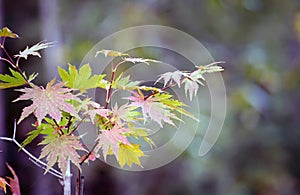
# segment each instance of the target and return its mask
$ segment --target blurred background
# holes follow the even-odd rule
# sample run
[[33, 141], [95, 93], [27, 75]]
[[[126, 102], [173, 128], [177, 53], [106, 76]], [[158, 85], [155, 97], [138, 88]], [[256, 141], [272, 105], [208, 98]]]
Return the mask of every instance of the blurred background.
[[[147, 24], [165, 25], [176, 28], [189, 34], [196, 38], [209, 50], [216, 61], [226, 61], [222, 75], [226, 86], [228, 102], [227, 115], [223, 129], [215, 147], [204, 157], [198, 157], [197, 152], [199, 145], [197, 137], [186, 151], [171, 163], [158, 169], [142, 172], [129, 172], [113, 168], [100, 161], [94, 162], [84, 168], [85, 182], [85, 194], [142, 194], [163, 194], [256, 195], [287, 195], [300, 194], [300, 131], [299, 127], [300, 93], [300, 58], [298, 54], [300, 47], [300, 0], [281, 1], [277, 0], [189, 0], [183, 1], [161, 0], [130, 0], [126, 1], [116, 0], [106, 1], [88, 0], [82, 1], [72, 0], [0, 0], [0, 27], [6, 26], [22, 37], [17, 40], [7, 40], [7, 48], [12, 55], [19, 51], [42, 40], [55, 41], [57, 46], [44, 51], [42, 60], [34, 57], [23, 63], [27, 73], [34, 71], [40, 73], [38, 83], [44, 84], [56, 75], [56, 65], [64, 66], [69, 62], [78, 66], [85, 55], [95, 44], [106, 36], [124, 28]], [[18, 152], [18, 148], [11, 143], [0, 142], [0, 175], [4, 176], [9, 174], [3, 162], [8, 162], [19, 176], [22, 194], [43, 195], [62, 194], [62, 188], [56, 178], [48, 174], [44, 176], [43, 171], [30, 162], [24, 153]], [[18, 96], [17, 92], [10, 90], [1, 90], [0, 95], [1, 106], [0, 115], [0, 136], [11, 136], [13, 128], [14, 119], [19, 117], [22, 107], [29, 103], [10, 103]], [[32, 129], [30, 120], [18, 127], [18, 140], [24, 140], [26, 133]], [[32, 143], [27, 149], [38, 156], [41, 148]], [[5, 65], [1, 64], [1, 72], [7, 72]], [[201, 120], [203, 126], [209, 120]], [[75, 173], [73, 180], [77, 179]], [[203, 136], [198, 132], [198, 137]]]

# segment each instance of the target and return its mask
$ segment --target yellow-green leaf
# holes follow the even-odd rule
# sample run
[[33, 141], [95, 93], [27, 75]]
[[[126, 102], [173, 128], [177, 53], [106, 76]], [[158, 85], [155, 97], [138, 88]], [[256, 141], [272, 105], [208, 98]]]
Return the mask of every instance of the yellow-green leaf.
[[58, 67], [58, 71], [61, 78], [63, 82], [66, 82], [66, 86], [74, 89], [78, 89], [83, 92], [88, 89], [100, 87], [102, 88], [106, 88], [106, 87], [105, 83], [107, 82], [103, 79], [106, 75], [93, 75], [92, 77], [92, 73], [90, 65], [88, 64], [83, 65], [79, 70], [74, 66], [70, 64], [69, 65], [69, 72], [60, 67]]
[[5, 27], [1, 29], [0, 30], [0, 37], [5, 37], [14, 38], [18, 38], [19, 36], [11, 31], [11, 30], [6, 27]]
[[23, 77], [21, 73], [18, 72], [13, 70], [14, 69], [9, 69], [11, 73], [11, 75], [5, 74], [6, 75], [0, 74], [0, 89], [4, 89], [14, 87], [20, 86], [26, 84], [27, 82]]
[[120, 144], [118, 158], [119, 163], [122, 168], [125, 164], [126, 164], [131, 167], [133, 163], [138, 165], [141, 166], [140, 160], [139, 158], [143, 156], [145, 156], [144, 155], [143, 151], [140, 150], [139, 145], [135, 144], [128, 145], [124, 144]]

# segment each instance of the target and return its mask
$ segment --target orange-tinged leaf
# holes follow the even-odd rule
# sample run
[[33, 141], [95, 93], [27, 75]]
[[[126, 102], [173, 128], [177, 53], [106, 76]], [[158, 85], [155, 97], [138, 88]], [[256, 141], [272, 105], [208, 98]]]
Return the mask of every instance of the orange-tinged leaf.
[[1, 190], [1, 187], [6, 194], [6, 185], [8, 185], [8, 184], [4, 178], [0, 177], [0, 188]]
[[6, 177], [9, 179], [9, 183], [12, 194], [13, 195], [21, 195], [19, 181], [18, 177], [12, 167], [7, 163], [6, 164], [13, 176], [13, 178], [9, 177]]
[[5, 27], [1, 29], [0, 30], [0, 37], [5, 37], [14, 38], [18, 38], [19, 36], [11, 31], [9, 28]]
[[54, 84], [55, 80], [54, 78], [52, 81], [47, 84], [46, 88], [40, 87], [32, 84], [32, 88], [26, 88], [18, 90], [24, 93], [19, 98], [13, 101], [26, 100], [31, 100], [33, 103], [29, 106], [24, 108], [18, 123], [22, 122], [21, 121], [32, 113], [37, 117], [39, 123], [44, 119], [48, 113], [52, 118], [59, 122], [62, 116], [62, 110], [72, 115], [76, 115], [76, 111], [72, 104], [65, 102], [68, 100], [80, 100], [76, 96], [71, 93], [72, 89], [67, 88], [63, 88], [65, 83], [59, 82], [61, 83]]
[[80, 165], [80, 157], [76, 150], [79, 150], [86, 151], [81, 144], [78, 139], [80, 139], [78, 137], [69, 135], [63, 135], [58, 137], [50, 136], [46, 137], [40, 144], [45, 145], [41, 152], [40, 159], [46, 157], [47, 164], [47, 168], [45, 173], [57, 162], [58, 162], [58, 166], [63, 174], [65, 177], [65, 175], [67, 168], [68, 159], [81, 170]]

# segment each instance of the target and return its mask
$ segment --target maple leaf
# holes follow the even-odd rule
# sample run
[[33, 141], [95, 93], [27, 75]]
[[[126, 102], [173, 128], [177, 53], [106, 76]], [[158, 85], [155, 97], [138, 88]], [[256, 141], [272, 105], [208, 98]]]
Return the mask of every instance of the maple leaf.
[[46, 118], [43, 119], [47, 122], [45, 123], [38, 124], [36, 123], [32, 125], [37, 129], [35, 129], [31, 131], [27, 134], [27, 138], [23, 141], [21, 145], [23, 148], [27, 145], [29, 144], [36, 138], [40, 135], [52, 135], [56, 133], [60, 127], [66, 126], [69, 121], [64, 116], [62, 119], [58, 124], [58, 127], [52, 119], [46, 117]]
[[80, 165], [80, 157], [76, 150], [78, 150], [87, 151], [83, 147], [79, 141], [77, 136], [67, 135], [63, 135], [58, 137], [54, 136], [48, 136], [38, 145], [45, 145], [42, 150], [39, 159], [46, 157], [47, 164], [47, 168], [45, 173], [52, 167], [53, 167], [56, 162], [58, 162], [58, 165], [60, 169], [64, 176], [66, 172], [67, 168], [68, 159], [70, 159], [73, 164], [77, 166], [79, 170], [81, 170]]
[[58, 71], [60, 76], [61, 77], [63, 82], [66, 82], [66, 86], [75, 89], [79, 89], [80, 91], [84, 91], [88, 89], [95, 88], [99, 87], [106, 88], [105, 82], [106, 81], [102, 79], [106, 76], [104, 75], [95, 75], [91, 76], [92, 73], [90, 65], [88, 64], [83, 65], [78, 71], [74, 65], [69, 64], [69, 70], [68, 68], [69, 73], [65, 70], [60, 67], [58, 67]]
[[101, 130], [100, 133], [97, 138], [98, 144], [95, 150], [96, 151], [97, 151], [101, 148], [103, 152], [104, 159], [106, 160], [106, 157], [110, 150], [111, 151], [112, 151], [114, 155], [118, 158], [118, 155], [120, 143], [130, 145], [130, 143], [127, 139], [127, 137], [123, 134], [129, 132], [129, 130], [120, 126], [117, 124], [115, 124], [113, 128], [110, 130]]
[[138, 120], [138, 118], [136, 117], [140, 116], [140, 113], [138, 111], [134, 111], [136, 110], [136, 107], [132, 106], [129, 106], [128, 103], [125, 104], [119, 107], [118, 108], [117, 102], [113, 108], [112, 107], [112, 111], [114, 118], [114, 119], [118, 124], [122, 124], [124, 122], [134, 122]]
[[156, 122], [162, 127], [162, 121], [166, 122], [174, 126], [176, 126], [175, 125], [171, 119], [171, 118], [178, 119], [173, 113], [171, 113], [167, 106], [166, 106], [162, 103], [158, 101], [160, 100], [152, 96], [148, 97], [150, 98], [145, 99], [144, 95], [141, 92], [137, 93], [133, 91], [134, 92], [131, 92], [133, 96], [130, 96], [128, 99], [132, 101], [129, 106], [134, 106], [142, 108], [142, 112], [144, 119], [145, 122], [148, 116], [150, 119], [155, 121]]
[[129, 57], [126, 57], [122, 58], [124, 61], [134, 63], [134, 64], [137, 63], [144, 63], [148, 65], [149, 65], [149, 62], [159, 63], [161, 61], [159, 61], [152, 59], [139, 58]]
[[188, 79], [187, 77], [186, 79], [184, 79], [185, 86], [184, 88], [186, 96], [187, 96], [188, 92], [189, 94], [190, 100], [192, 100], [193, 96], [196, 96], [197, 94], [197, 92], [199, 88], [197, 81], [191, 78]]
[[2, 89], [14, 87], [20, 86], [26, 84], [27, 82], [24, 78], [21, 73], [18, 72], [13, 70], [14, 69], [9, 68], [10, 71], [12, 75], [4, 74], [6, 75], [0, 74], [0, 81], [3, 81], [1, 82], [0, 83], [0, 89]]
[[182, 77], [186, 75], [187, 74], [181, 71], [178, 70], [173, 72], [168, 72], [161, 75], [160, 76], [155, 83], [156, 83], [161, 80], [163, 79], [164, 81], [164, 86], [165, 86], [173, 80], [174, 80], [179, 87], [180, 87]]
[[185, 91], [186, 97], [189, 92], [189, 95], [191, 101], [194, 95], [195, 96], [196, 96], [200, 85], [204, 86], [204, 85], [201, 80], [205, 81], [204, 77], [202, 75], [203, 73], [197, 70], [185, 76], [184, 80], [183, 78], [183, 83], [185, 83], [184, 89]]
[[220, 72], [224, 70], [223, 67], [217, 65], [217, 64], [226, 63], [222, 61], [218, 62], [214, 62], [205, 66], [199, 65], [201, 66], [195, 66], [198, 67], [199, 71], [203, 74], [203, 73], [207, 73]]
[[93, 124], [95, 124], [95, 116], [98, 115], [105, 118], [108, 118], [109, 114], [111, 111], [108, 109], [106, 109], [102, 107], [96, 107], [98, 108], [90, 109], [88, 110], [87, 113], [89, 116]]
[[129, 56], [128, 54], [112, 50], [100, 50], [102, 51], [97, 51], [95, 55], [96, 58], [99, 54], [103, 54], [106, 58], [108, 56], [112, 57], [116, 57]]
[[122, 167], [126, 164], [131, 167], [133, 163], [137, 164], [137, 165], [141, 166], [141, 164], [139, 158], [140, 157], [144, 156], [144, 155], [143, 151], [140, 150], [139, 145], [135, 144], [128, 145], [124, 144], [120, 144], [119, 152], [118, 157], [118, 161], [121, 167]]
[[0, 188], [1, 190], [1, 187], [6, 194], [6, 187], [8, 184], [4, 178], [0, 177]]
[[123, 73], [122, 73], [118, 76], [119, 77], [115, 79], [112, 86], [114, 88], [116, 88], [124, 90], [129, 90], [137, 87], [137, 85], [141, 82], [139, 81], [130, 81], [130, 75], [126, 76], [127, 77], [123, 77]]
[[72, 104], [65, 102], [68, 100], [74, 100], [81, 101], [76, 96], [71, 93], [72, 89], [64, 88], [63, 87], [65, 83], [61, 82], [54, 85], [55, 79], [51, 80], [45, 88], [34, 85], [30, 88], [19, 89], [18, 91], [25, 93], [18, 98], [13, 101], [26, 100], [31, 100], [33, 103], [29, 106], [24, 108], [20, 118], [18, 122], [19, 123], [25, 118], [34, 112], [34, 114], [37, 118], [38, 122], [40, 123], [44, 117], [48, 114], [57, 121], [60, 121], [62, 116], [62, 110], [72, 115], [76, 115], [76, 111]]
[[16, 57], [23, 58], [27, 60], [27, 57], [30, 55], [35, 56], [39, 56], [37, 57], [41, 58], [41, 56], [39, 52], [37, 51], [50, 47], [54, 46], [52, 42], [40, 42], [36, 44], [29, 48], [28, 46], [26, 47], [24, 51], [20, 51], [19, 54], [14, 55], [14, 57]]
[[18, 38], [19, 36], [11, 31], [9, 28], [5, 27], [1, 29], [0, 30], [0, 37], [5, 37], [14, 38]]
[[7, 166], [11, 173], [12, 173], [13, 177], [14, 178], [8, 177], [7, 177], [9, 181], [9, 185], [12, 193], [12, 195], [21, 195], [19, 181], [18, 177], [12, 167], [7, 163], [6, 164]]
[[146, 128], [140, 127], [136, 127], [134, 123], [129, 123], [128, 125], [128, 129], [130, 129], [130, 132], [128, 134], [136, 139], [142, 138], [142, 139], [148, 143], [151, 148], [156, 147], [155, 143], [154, 142], [151, 138], [148, 137], [149, 133], [151, 133], [151, 130]]

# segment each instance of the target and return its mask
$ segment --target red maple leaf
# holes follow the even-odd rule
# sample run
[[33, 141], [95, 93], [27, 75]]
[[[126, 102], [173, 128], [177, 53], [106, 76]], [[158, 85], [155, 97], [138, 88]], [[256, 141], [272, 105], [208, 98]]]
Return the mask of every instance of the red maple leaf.
[[76, 115], [76, 111], [72, 104], [65, 102], [68, 100], [80, 100], [76, 96], [71, 93], [72, 89], [67, 88], [63, 88], [65, 83], [61, 82], [54, 85], [55, 79], [51, 80], [45, 88], [34, 85], [30, 88], [26, 88], [18, 90], [24, 93], [19, 98], [13, 101], [26, 100], [31, 100], [33, 103], [29, 106], [24, 108], [18, 123], [22, 122], [21, 121], [32, 113], [36, 116], [39, 123], [43, 120], [48, 113], [54, 120], [60, 121], [62, 116], [62, 111], [68, 112], [73, 115]]
[[7, 177], [9, 181], [9, 185], [12, 193], [14, 195], [21, 195], [19, 181], [18, 177], [15, 172], [13, 168], [7, 163], [6, 164], [13, 176], [13, 178], [9, 177]]

